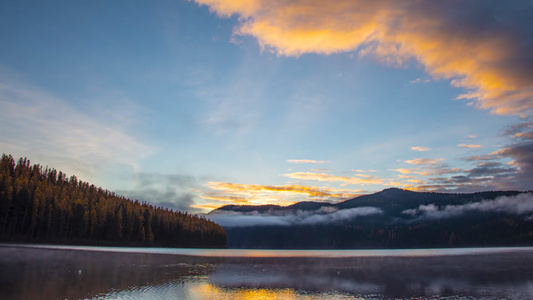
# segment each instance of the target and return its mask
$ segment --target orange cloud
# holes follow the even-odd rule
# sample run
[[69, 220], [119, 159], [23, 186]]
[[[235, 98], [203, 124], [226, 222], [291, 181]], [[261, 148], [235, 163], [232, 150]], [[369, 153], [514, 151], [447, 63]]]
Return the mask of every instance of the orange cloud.
[[215, 192], [206, 192], [202, 193], [201, 198], [208, 200], [227, 202], [238, 204], [250, 204], [248, 203], [260, 204], [276, 202], [276, 203], [281, 201], [286, 203], [292, 201], [294, 197], [306, 197], [322, 199], [345, 199], [354, 197], [360, 195], [361, 190], [341, 189], [337, 189], [329, 187], [322, 187], [298, 185], [282, 185], [278, 186], [246, 184], [240, 184], [220, 182], [208, 182], [206, 186]]
[[211, 200], [225, 202], [229, 202], [237, 204], [247, 204], [250, 202], [246, 198], [237, 196], [221, 196], [207, 195], [203, 195], [200, 197], [204, 199]]
[[524, 133], [519, 133], [515, 134], [515, 138], [516, 137], [524, 139], [528, 139], [533, 140], [533, 132], [526, 132]]
[[396, 171], [402, 174], [408, 174], [412, 173], [412, 170], [410, 169], [405, 168], [402, 168], [398, 169], [392, 169], [392, 171]]
[[428, 147], [415, 146], [410, 148], [410, 149], [414, 151], [425, 152], [425, 151], [429, 151], [432, 149]]
[[483, 147], [481, 145], [471, 144], [461, 144], [457, 145], [457, 147], [468, 148], [479, 148]]
[[517, 114], [530, 113], [533, 107], [532, 48], [531, 35], [528, 31], [528, 13], [519, 14], [515, 11], [532, 11], [526, 0], [520, 4], [513, 2], [513, 10], [500, 3], [497, 7], [490, 7], [493, 3], [479, 0], [467, 1], [417, 1], [413, 0], [399, 1], [377, 0], [297, 0], [293, 1], [279, 0], [194, 0], [200, 4], [208, 5], [211, 10], [224, 18], [236, 13], [241, 19], [233, 34], [254, 36], [262, 48], [286, 56], [297, 56], [307, 53], [329, 54], [344, 52], [357, 52], [361, 55], [373, 55], [386, 64], [401, 65], [412, 59], [418, 61], [433, 78], [452, 80], [452, 86], [467, 89], [466, 93], [457, 98], [474, 101], [478, 108], [488, 109], [498, 114]]
[[416, 178], [414, 176], [404, 175], [397, 175], [398, 178], [405, 179], [412, 179]]
[[199, 209], [207, 211], [216, 209], [222, 206], [223, 205], [213, 204], [205, 204], [201, 205], [199, 204], [197, 205], [190, 205], [190, 207]]

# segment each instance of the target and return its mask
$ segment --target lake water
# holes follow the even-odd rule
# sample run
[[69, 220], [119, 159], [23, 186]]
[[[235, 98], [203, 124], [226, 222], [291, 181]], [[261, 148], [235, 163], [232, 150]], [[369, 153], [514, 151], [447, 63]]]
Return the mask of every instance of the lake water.
[[533, 248], [498, 248], [383, 250], [232, 250], [92, 247], [25, 245], [0, 245], [0, 299], [420, 299], [533, 299]]

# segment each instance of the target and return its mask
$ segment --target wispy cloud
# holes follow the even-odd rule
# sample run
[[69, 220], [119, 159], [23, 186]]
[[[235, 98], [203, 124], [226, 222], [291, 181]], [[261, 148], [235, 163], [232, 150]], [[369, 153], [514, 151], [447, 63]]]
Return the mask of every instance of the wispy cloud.
[[196, 191], [200, 186], [196, 177], [184, 174], [171, 174], [149, 173], [142, 172], [133, 174], [131, 180], [132, 183], [130, 189], [121, 190], [117, 190], [117, 193], [136, 200], [149, 202], [154, 205], [181, 211], [191, 211], [198, 199]]
[[44, 91], [31, 87], [14, 83], [2, 83], [0, 87], [0, 143], [0, 148], [4, 151], [17, 155], [30, 157], [37, 161], [42, 160], [55, 167], [71, 174], [75, 174], [85, 181], [88, 177], [94, 179], [101, 170], [113, 165], [121, 165], [137, 169], [137, 161], [153, 152], [152, 147], [146, 145], [127, 133], [122, 126], [111, 123], [107, 124], [76, 109], [60, 99]]
[[478, 149], [482, 147], [481, 145], [473, 144], [458, 144], [457, 147], [466, 148]]
[[289, 159], [286, 161], [290, 163], [301, 164], [322, 164], [329, 163], [329, 161], [321, 161], [315, 160], [297, 159]]
[[427, 79], [417, 78], [415, 80], [411, 80], [410, 83], [410, 84], [414, 84], [427, 83], [431, 82], [431, 79]]
[[418, 146], [414, 146], [414, 147], [409, 148], [414, 151], [424, 152], [432, 150], [431, 148], [427, 147]]
[[508, 136], [514, 136], [517, 134], [529, 129], [531, 129], [533, 128], [533, 124], [531, 122], [527, 121], [528, 122], [522, 122], [518, 124], [513, 125], [509, 127], [504, 131], [503, 135]]
[[495, 155], [487, 154], [483, 155], [475, 155], [461, 158], [461, 160], [470, 161], [486, 161], [495, 159]]
[[344, 184], [362, 185], [369, 184], [377, 184], [382, 185], [384, 182], [384, 180], [375, 176], [371, 176], [363, 178], [338, 176], [330, 174], [321, 173], [301, 172], [297, 172], [293, 173], [283, 174], [283, 176], [295, 179], [304, 180], [311, 180], [327, 182], [338, 182]]
[[431, 165], [440, 163], [445, 160], [444, 159], [444, 158], [429, 159], [427, 158], [415, 158], [417, 159], [407, 160], [405, 161], [406, 163], [416, 165]]

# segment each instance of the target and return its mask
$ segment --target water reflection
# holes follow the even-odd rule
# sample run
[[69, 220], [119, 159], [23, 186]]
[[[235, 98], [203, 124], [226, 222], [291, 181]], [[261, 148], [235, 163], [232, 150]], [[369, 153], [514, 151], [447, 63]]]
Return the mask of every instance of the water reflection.
[[0, 299], [262, 299], [403, 299], [418, 297], [422, 299], [533, 299], [533, 251], [505, 251], [486, 254], [444, 256], [314, 257], [209, 257], [143, 253], [121, 253], [90, 251], [0, 247]]

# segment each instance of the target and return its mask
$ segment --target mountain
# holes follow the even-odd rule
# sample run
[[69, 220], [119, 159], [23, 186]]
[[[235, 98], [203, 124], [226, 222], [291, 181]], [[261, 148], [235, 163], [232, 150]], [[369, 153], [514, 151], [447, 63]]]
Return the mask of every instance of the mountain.
[[228, 235], [228, 247], [233, 248], [393, 248], [438, 247], [502, 246], [533, 245], [533, 196], [532, 192], [514, 191], [492, 191], [472, 193], [450, 193], [416, 192], [394, 188], [390, 188], [373, 194], [365, 195], [334, 204], [321, 202], [300, 202], [286, 207], [274, 205], [250, 206], [227, 205], [210, 212], [207, 217], [223, 226]]
[[335, 204], [324, 202], [315, 202], [309, 201], [299, 202], [289, 206], [269, 205], [225, 205], [210, 212], [209, 214], [214, 214], [230, 212], [255, 212], [259, 213], [278, 212], [288, 212], [296, 210], [301, 210], [305, 211], [318, 210], [324, 207], [331, 207], [339, 210], [362, 207], [378, 207], [384, 212], [391, 215], [396, 215], [407, 209], [413, 209], [417, 208], [421, 205], [435, 204], [436, 206], [451, 205], [457, 205], [484, 200], [494, 199], [501, 196], [512, 196], [524, 193], [519, 191], [495, 191], [471, 193], [446, 193], [424, 192], [416, 192], [395, 188], [389, 188], [373, 194], [364, 195]]

